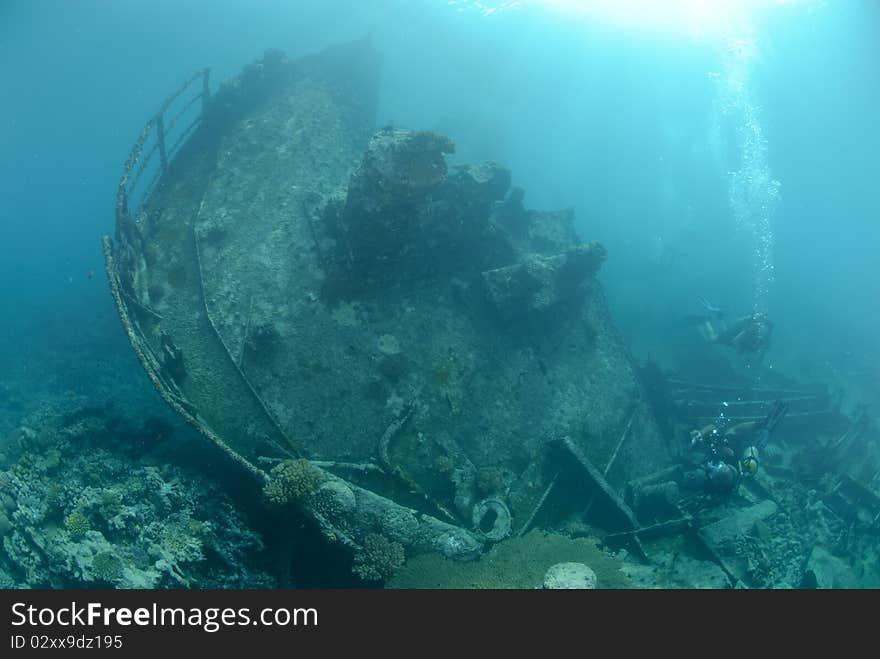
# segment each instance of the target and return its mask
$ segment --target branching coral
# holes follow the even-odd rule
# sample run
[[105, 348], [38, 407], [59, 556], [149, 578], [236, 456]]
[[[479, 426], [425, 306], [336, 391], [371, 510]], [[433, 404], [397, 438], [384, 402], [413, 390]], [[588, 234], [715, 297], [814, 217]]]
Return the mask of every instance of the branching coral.
[[310, 494], [316, 491], [322, 479], [322, 473], [304, 459], [283, 460], [270, 471], [270, 480], [263, 489], [263, 493], [267, 500], [276, 505], [286, 505], [300, 501]]
[[93, 573], [96, 579], [103, 582], [114, 583], [122, 577], [124, 565], [120, 558], [108, 551], [103, 551], [96, 554], [92, 560], [92, 567]]
[[391, 540], [380, 534], [371, 533], [366, 535], [362, 548], [355, 556], [352, 571], [362, 579], [366, 581], [384, 581], [390, 578], [405, 562], [405, 556], [404, 547], [399, 543]]
[[87, 532], [91, 529], [91, 524], [87, 517], [80, 511], [74, 511], [64, 519], [64, 526], [74, 539], [84, 537]]

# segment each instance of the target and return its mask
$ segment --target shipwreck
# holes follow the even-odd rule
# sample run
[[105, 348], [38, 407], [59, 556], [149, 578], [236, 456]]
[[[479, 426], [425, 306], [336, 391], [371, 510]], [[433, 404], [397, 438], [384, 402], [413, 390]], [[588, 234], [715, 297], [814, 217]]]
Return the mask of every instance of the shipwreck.
[[[425, 130], [375, 126], [380, 57], [368, 39], [293, 61], [273, 50], [212, 93], [207, 69], [191, 77], [150, 119], [131, 151], [117, 190], [115, 238], [104, 237], [106, 268], [113, 297], [132, 347], [160, 396], [261, 486], [268, 505], [315, 522], [325, 538], [361, 556], [378, 548], [408, 556], [431, 551], [458, 560], [475, 559], [494, 543], [526, 532], [546, 518], [580, 514], [644, 558], [641, 539], [669, 529], [689, 531], [712, 556], [718, 545], [667, 497], [678, 466], [654, 382], [633, 362], [609, 315], [597, 274], [608, 256], [602, 245], [577, 235], [571, 209], [537, 210], [525, 207], [525, 191], [511, 185], [511, 173], [501, 163], [450, 164], [454, 140]], [[672, 383], [681, 418], [711, 416], [725, 389]], [[731, 584], [748, 575], [715, 554]], [[760, 416], [764, 396], [743, 412]], [[657, 513], [665, 496], [673, 512]]]

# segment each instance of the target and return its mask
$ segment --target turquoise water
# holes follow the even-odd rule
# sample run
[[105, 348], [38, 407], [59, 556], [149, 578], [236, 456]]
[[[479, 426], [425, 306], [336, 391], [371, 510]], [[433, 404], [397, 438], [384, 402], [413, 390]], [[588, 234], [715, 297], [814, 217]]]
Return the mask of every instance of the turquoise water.
[[[729, 308], [767, 307], [791, 350], [834, 361], [851, 352], [866, 366], [877, 357], [876, 275], [877, 199], [872, 186], [880, 157], [872, 119], [878, 93], [878, 10], [871, 2], [769, 3], [728, 34], [715, 34], [712, 19], [703, 19], [705, 37], [659, 22], [657, 27], [565, 8], [579, 3], [419, 3], [264, 2], [245, 9], [238, 2], [36, 2], [3, 2], [0, 44], [6, 92], [0, 111], [0, 240], [2, 277], [4, 344], [33, 344], [55, 317], [66, 316], [65, 333], [88, 330], [110, 307], [103, 285], [86, 274], [101, 270], [97, 237], [112, 227], [112, 191], [124, 156], [145, 119], [188, 72], [210, 64], [215, 82], [229, 76], [271, 46], [296, 56], [374, 28], [386, 55], [379, 122], [440, 130], [456, 139], [460, 160], [494, 159], [507, 164], [535, 207], [574, 206], [586, 237], [604, 240], [612, 256], [603, 276], [619, 322], [628, 333], [655, 337], [669, 330], [665, 309], [704, 295]], [[647, 271], [661, 249], [680, 255], [658, 280]], [[647, 319], [643, 304], [652, 299]]]
[[658, 13], [646, 9], [659, 3], [352, 0], [234, 2], [230, 0], [95, 1], [5, 0], [0, 12], [0, 272], [0, 442], [56, 410], [91, 405], [121, 408], [127, 418], [171, 418], [147, 383], [122, 334], [103, 273], [99, 236], [113, 231], [114, 196], [123, 161], [145, 121], [177, 85], [195, 70], [210, 65], [215, 86], [272, 47], [294, 58], [372, 31], [382, 52], [383, 70], [377, 123], [442, 132], [457, 142], [455, 161], [496, 160], [509, 167], [530, 208], [574, 207], [581, 236], [604, 243], [610, 255], [600, 274], [613, 317], [636, 358], [672, 368], [683, 361], [696, 334], [682, 318], [699, 310], [700, 295], [733, 314], [765, 311], [775, 322], [774, 341], [761, 366], [832, 386], [850, 407], [880, 404], [880, 197], [877, 193], [880, 151], [875, 109], [880, 105], [880, 6], [867, 0], [746, 3], [670, 2]]

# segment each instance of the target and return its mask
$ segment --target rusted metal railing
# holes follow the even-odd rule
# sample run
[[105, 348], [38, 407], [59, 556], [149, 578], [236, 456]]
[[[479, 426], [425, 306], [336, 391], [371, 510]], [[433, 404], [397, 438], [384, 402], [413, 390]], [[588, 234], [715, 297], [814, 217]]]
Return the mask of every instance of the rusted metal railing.
[[[124, 218], [138, 218], [145, 202], [159, 180], [167, 171], [169, 164], [191, 133], [200, 125], [210, 100], [209, 68], [197, 72], [182, 84], [163, 104], [158, 111], [145, 125], [125, 162], [123, 173], [118, 186], [116, 205], [117, 222]], [[154, 163], [153, 158], [158, 153], [158, 165], [148, 183], [139, 188], [142, 177]], [[178, 123], [190, 115], [193, 108], [199, 101], [202, 105], [193, 119], [179, 130]], [[137, 200], [133, 210], [130, 203], [133, 199]], [[169, 137], [175, 140], [168, 148]], [[152, 146], [146, 148], [152, 136]], [[200, 80], [202, 85], [196, 85]]]
[[788, 417], [815, 417], [831, 415], [831, 400], [824, 388], [808, 387], [793, 388], [695, 383], [670, 378], [667, 382], [676, 408], [681, 418], [691, 423], [707, 423], [716, 419], [720, 411], [724, 411], [726, 418], [732, 422], [755, 421], [761, 420], [777, 400], [787, 403], [789, 407]]

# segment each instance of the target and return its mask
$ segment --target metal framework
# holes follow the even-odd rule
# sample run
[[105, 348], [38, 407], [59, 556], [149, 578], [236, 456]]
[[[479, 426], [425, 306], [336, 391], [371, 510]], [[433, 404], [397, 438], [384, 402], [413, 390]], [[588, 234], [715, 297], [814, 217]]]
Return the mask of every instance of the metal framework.
[[[156, 113], [145, 125], [126, 159], [122, 176], [118, 185], [116, 207], [117, 222], [122, 218], [138, 218], [145, 203], [161, 177], [166, 173], [170, 163], [186, 140], [201, 123], [210, 101], [210, 69], [206, 68], [196, 72], [168, 97]], [[138, 192], [138, 185], [158, 152], [159, 165], [148, 183]], [[193, 120], [183, 128], [178, 129], [178, 123], [200, 101], [202, 106]], [[131, 213], [130, 201], [139, 197], [139, 202]], [[170, 148], [167, 146], [169, 137], [174, 140]], [[152, 146], [146, 148], [152, 136]]]
[[792, 388], [696, 383], [671, 378], [667, 383], [680, 419], [693, 424], [713, 422], [723, 410], [727, 419], [732, 422], [758, 421], [763, 419], [773, 403], [778, 400], [788, 404], [789, 410], [786, 416], [790, 418], [805, 417], [824, 417], [833, 413], [831, 398], [823, 388], [811, 387]]

